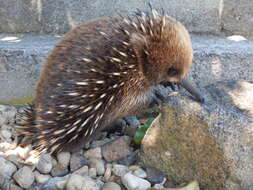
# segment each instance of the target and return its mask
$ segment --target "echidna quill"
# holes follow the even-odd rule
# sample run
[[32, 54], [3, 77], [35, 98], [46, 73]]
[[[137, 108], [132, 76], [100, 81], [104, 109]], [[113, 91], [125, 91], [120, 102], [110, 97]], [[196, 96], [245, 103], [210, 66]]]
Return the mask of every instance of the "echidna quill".
[[[31, 137], [36, 143], [36, 148], [41, 152], [46, 151], [50, 153], [55, 153], [65, 150], [71, 150], [92, 139], [97, 132], [102, 130], [116, 119], [135, 114], [146, 108], [154, 96], [153, 90], [156, 85], [168, 82], [173, 83], [180, 83], [186, 75], [192, 62], [193, 52], [190, 37], [185, 27], [179, 22], [172, 18], [151, 9], [149, 13], [138, 12], [129, 17], [114, 17], [99, 19], [79, 26], [67, 34], [55, 47], [47, 59], [36, 90], [35, 104], [27, 110], [19, 130], [23, 135]], [[203, 100], [199, 92], [186, 81], [181, 84], [196, 97], [199, 101]]]

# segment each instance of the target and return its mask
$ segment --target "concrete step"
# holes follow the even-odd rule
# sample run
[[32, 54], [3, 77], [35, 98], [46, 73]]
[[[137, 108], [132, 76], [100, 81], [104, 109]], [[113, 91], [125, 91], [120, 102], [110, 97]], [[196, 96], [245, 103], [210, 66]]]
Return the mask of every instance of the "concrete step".
[[[34, 88], [40, 72], [43, 66], [43, 62], [47, 56], [49, 52], [60, 38], [49, 36], [19, 35], [0, 35], [0, 103], [6, 103], [26, 97], [28, 97], [34, 92]], [[242, 79], [246, 80], [253, 81], [253, 43], [247, 40], [235, 41], [223, 38], [212, 36], [198, 36], [192, 35], [193, 46], [194, 50], [194, 62], [190, 70], [189, 78], [199, 86], [203, 86], [224, 80], [238, 80]], [[238, 40], [236, 37], [234, 40]]]
[[61, 34], [66, 32], [78, 24], [84, 22], [101, 17], [117, 15], [119, 13], [123, 14], [131, 13], [138, 8], [142, 10], [148, 10], [148, 3], [150, 2], [155, 8], [159, 9], [163, 8], [169, 15], [174, 17], [184, 23], [190, 31], [204, 33], [219, 33], [223, 31], [234, 34], [247, 35], [253, 37], [253, 24], [252, 20], [253, 16], [253, 5], [252, 0], [243, 0], [239, 2], [236, 0], [185, 0], [127, 0], [108, 1], [102, 0], [80, 0], [76, 1], [72, 0], [67, 1], [57, 0], [46, 0], [48, 1], [34, 0], [0, 0], [0, 33], [28, 33]]

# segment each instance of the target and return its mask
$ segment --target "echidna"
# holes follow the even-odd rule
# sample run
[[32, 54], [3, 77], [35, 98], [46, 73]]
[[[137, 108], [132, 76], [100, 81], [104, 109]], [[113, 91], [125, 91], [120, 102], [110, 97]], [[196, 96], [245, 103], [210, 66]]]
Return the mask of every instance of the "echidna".
[[36, 95], [34, 106], [26, 111], [26, 115], [20, 128], [21, 133], [32, 138], [36, 142], [38, 150], [54, 153], [64, 150], [71, 150], [81, 143], [83, 144], [92, 138], [96, 132], [100, 131], [115, 120], [119, 118], [138, 113], [149, 104], [154, 96], [153, 90], [156, 85], [166, 82], [180, 82], [186, 75], [192, 62], [193, 55], [190, 37], [186, 29], [181, 23], [152, 9], [147, 13], [137, 11], [134, 15], [127, 17], [114, 17], [99, 19], [79, 26], [67, 34], [55, 47], [48, 58], [37, 86]]

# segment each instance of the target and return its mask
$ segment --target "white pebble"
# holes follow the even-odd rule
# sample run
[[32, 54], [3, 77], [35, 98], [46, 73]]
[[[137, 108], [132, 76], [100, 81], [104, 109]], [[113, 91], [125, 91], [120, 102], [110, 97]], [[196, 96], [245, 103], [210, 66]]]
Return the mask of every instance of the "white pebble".
[[113, 174], [117, 176], [121, 177], [127, 173], [129, 172], [129, 170], [127, 166], [118, 164], [113, 164]]
[[141, 178], [146, 178], [147, 176], [146, 172], [142, 169], [141, 168], [136, 170], [133, 172], [133, 176], [134, 175]]
[[130, 172], [121, 177], [122, 182], [127, 189], [128, 190], [145, 190], [151, 187], [150, 181], [149, 183], [148, 181], [141, 178], [137, 177], [133, 175]]

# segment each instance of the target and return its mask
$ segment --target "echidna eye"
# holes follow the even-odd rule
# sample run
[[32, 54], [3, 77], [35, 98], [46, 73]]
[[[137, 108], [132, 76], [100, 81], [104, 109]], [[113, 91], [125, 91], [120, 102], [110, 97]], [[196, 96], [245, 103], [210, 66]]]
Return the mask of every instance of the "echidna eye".
[[175, 76], [179, 74], [179, 71], [173, 68], [169, 68], [167, 72], [168, 75], [171, 76]]

